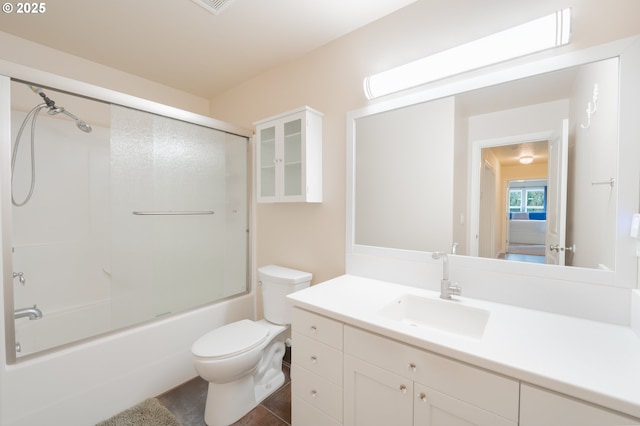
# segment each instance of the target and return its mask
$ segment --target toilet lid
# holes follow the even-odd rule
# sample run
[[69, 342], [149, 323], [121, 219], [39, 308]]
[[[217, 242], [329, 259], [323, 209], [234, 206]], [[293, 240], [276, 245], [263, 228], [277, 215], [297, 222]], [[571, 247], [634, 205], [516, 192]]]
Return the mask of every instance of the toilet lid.
[[204, 335], [195, 342], [192, 347], [192, 353], [197, 356], [209, 358], [221, 358], [230, 357], [249, 350], [261, 344], [268, 338], [269, 330], [265, 326], [250, 320], [241, 320], [218, 328]]

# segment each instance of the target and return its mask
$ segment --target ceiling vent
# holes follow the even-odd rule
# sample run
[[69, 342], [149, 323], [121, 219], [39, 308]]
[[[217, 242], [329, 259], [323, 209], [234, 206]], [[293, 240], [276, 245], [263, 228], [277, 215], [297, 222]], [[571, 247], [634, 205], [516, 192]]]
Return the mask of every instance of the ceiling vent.
[[210, 12], [216, 15], [220, 15], [234, 0], [191, 0], [195, 3], [204, 8]]

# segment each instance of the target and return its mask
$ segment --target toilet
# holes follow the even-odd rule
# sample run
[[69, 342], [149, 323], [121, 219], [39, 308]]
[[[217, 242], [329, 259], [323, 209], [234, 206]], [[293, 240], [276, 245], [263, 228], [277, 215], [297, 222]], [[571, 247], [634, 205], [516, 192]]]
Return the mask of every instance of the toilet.
[[191, 348], [192, 356], [196, 370], [201, 377], [209, 382], [205, 411], [205, 421], [208, 426], [227, 426], [239, 420], [284, 383], [284, 375], [282, 371], [282, 361], [285, 351], [285, 340], [291, 319], [290, 307], [286, 303], [285, 295], [309, 287], [312, 276], [310, 273], [273, 265], [258, 268], [258, 278], [262, 288], [262, 301], [265, 320], [254, 321], [245, 319], [222, 326], [200, 337]]

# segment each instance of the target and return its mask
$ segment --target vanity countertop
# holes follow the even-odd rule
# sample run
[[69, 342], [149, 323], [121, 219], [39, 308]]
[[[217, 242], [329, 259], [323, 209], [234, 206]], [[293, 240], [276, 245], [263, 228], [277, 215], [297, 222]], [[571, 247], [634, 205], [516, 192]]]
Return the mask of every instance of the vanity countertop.
[[291, 305], [303, 308], [390, 338], [527, 382], [640, 418], [640, 340], [631, 328], [561, 315], [462, 297], [441, 303], [455, 303], [490, 311], [490, 316], [481, 339], [467, 338], [424, 327], [409, 327], [384, 317], [377, 312], [400, 296], [411, 294], [440, 300], [437, 292], [351, 275], [344, 275], [287, 296]]

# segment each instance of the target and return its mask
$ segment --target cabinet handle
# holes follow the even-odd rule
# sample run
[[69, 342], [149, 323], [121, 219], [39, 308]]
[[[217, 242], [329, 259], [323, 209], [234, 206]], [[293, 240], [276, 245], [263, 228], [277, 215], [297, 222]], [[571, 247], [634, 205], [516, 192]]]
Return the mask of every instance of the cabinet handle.
[[421, 401], [426, 403], [427, 401], [427, 395], [423, 392], [421, 392], [418, 396], [418, 397]]
[[317, 361], [317, 357], [314, 355], [313, 354], [310, 358], [312, 363], [315, 363]]
[[418, 369], [417, 368], [416, 364], [412, 363], [409, 363], [408, 368], [413, 372], [414, 372]]
[[317, 393], [318, 392], [314, 389], [313, 388], [310, 392], [311, 397], [314, 398], [316, 397]]
[[401, 384], [399, 388], [399, 389], [402, 393], [406, 393], [407, 389], [406, 385]]
[[317, 329], [316, 326], [311, 326], [310, 329], [311, 333], [316, 333]]

